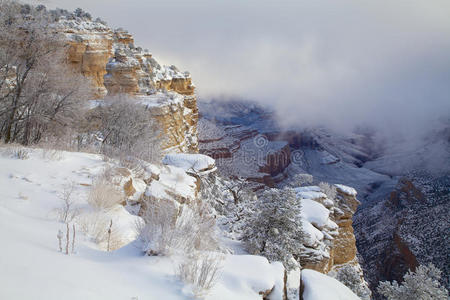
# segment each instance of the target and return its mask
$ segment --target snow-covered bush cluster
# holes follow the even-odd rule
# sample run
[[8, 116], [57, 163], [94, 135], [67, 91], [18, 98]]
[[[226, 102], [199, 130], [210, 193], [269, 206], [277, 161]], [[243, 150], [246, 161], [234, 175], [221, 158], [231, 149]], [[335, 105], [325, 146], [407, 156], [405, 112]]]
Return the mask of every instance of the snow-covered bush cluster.
[[100, 151], [110, 157], [115, 157], [124, 160], [130, 160], [129, 157], [135, 157], [146, 161], [159, 163], [161, 159], [161, 133], [155, 120], [145, 106], [140, 104], [125, 96], [117, 96], [106, 100], [89, 112], [87, 118], [93, 123], [97, 123], [96, 127], [85, 129], [88, 133], [84, 135], [87, 138], [86, 145], [90, 139], [96, 138], [100, 145]]
[[112, 208], [124, 201], [124, 196], [122, 192], [110, 181], [104, 178], [100, 177], [94, 181], [90, 189], [87, 201], [94, 208], [98, 210], [107, 210]]
[[214, 219], [208, 212], [204, 204], [198, 203], [193, 203], [190, 205], [179, 206], [172, 201], [166, 200], [162, 200], [149, 197], [145, 201], [146, 208], [142, 216], [145, 223], [139, 227], [140, 236], [144, 243], [144, 251], [149, 255], [189, 254], [196, 251], [217, 250], [218, 246], [218, 239]]

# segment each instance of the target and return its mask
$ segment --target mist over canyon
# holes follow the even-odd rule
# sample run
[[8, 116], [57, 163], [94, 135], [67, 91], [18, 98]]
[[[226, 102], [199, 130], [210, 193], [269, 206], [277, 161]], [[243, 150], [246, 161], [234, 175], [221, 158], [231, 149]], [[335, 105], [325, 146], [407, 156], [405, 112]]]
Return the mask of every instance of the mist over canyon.
[[132, 32], [143, 47], [150, 48], [162, 62], [169, 62], [192, 72], [200, 99], [246, 99], [270, 106], [281, 116], [280, 120], [288, 127], [325, 125], [344, 132], [352, 131], [357, 125], [367, 125], [382, 130], [384, 134], [396, 137], [400, 134], [408, 138], [420, 136], [429, 131], [440, 117], [448, 118], [450, 110], [450, 56], [450, 18], [450, 3], [440, 0], [430, 5], [425, 1], [388, 1], [364, 2], [349, 0], [336, 2], [328, 0], [314, 1], [185, 1], [179, 0], [163, 1], [71, 1], [48, 1], [49, 6], [73, 9], [83, 7], [95, 15], [100, 15], [112, 26], [123, 27]]

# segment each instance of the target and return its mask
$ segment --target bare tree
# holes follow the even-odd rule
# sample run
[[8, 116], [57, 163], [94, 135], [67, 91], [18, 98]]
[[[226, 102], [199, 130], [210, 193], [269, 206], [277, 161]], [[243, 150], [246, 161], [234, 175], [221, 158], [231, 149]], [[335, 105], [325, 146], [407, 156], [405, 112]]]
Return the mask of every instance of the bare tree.
[[243, 178], [237, 178], [239, 179], [229, 181], [225, 181], [224, 183], [226, 187], [232, 195], [233, 197], [234, 202], [236, 205], [241, 202], [243, 202], [244, 198], [249, 198], [253, 196], [253, 193], [251, 189], [251, 185], [248, 181]]
[[88, 81], [79, 74], [75, 74], [66, 63], [66, 49], [63, 37], [52, 28], [49, 14], [44, 10], [19, 4], [13, 1], [3, 0], [0, 3], [0, 139], [7, 143], [18, 142], [25, 144], [36, 143], [48, 136], [63, 136], [68, 128], [75, 126], [79, 110], [90, 89]]
[[62, 202], [62, 206], [59, 208], [57, 210], [59, 217], [60, 221], [67, 223], [71, 222], [79, 213], [79, 211], [75, 206], [74, 199], [73, 201], [72, 195], [75, 187], [74, 183], [70, 183], [64, 187], [64, 189], [62, 193], [58, 195], [58, 196]]

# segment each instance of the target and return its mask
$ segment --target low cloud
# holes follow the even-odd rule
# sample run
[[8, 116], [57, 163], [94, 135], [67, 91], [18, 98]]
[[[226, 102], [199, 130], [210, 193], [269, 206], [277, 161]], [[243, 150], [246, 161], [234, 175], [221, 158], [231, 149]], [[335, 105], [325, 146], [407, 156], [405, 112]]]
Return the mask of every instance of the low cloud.
[[264, 0], [204, 0], [200, 1], [170, 0], [163, 1], [131, 0], [126, 2], [117, 0], [81, 1], [48, 1], [47, 6], [58, 6], [72, 9], [79, 6], [104, 19], [113, 26], [127, 28], [134, 36], [137, 44], [152, 51], [155, 57], [164, 63], [174, 64], [191, 72], [201, 99], [220, 98], [225, 99], [242, 98], [256, 101], [274, 107], [287, 126], [327, 125], [336, 129], [349, 130], [358, 124], [363, 123], [391, 132], [418, 133], [440, 116], [450, 117], [450, 3], [446, 0], [387, 0], [371, 1], [349, 0], [272, 1]]

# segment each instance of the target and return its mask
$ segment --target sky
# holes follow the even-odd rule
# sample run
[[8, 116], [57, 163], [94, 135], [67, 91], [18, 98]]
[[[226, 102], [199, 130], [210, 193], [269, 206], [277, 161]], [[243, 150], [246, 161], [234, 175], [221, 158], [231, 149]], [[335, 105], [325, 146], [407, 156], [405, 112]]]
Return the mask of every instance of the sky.
[[179, 69], [191, 72], [200, 99], [248, 99], [275, 107], [281, 121], [288, 126], [326, 125], [338, 129], [349, 130], [362, 123], [383, 129], [387, 132], [400, 131], [415, 133], [423, 129], [440, 117], [450, 118], [450, 1], [446, 0], [302, 0], [291, 1], [243, 0], [124, 0], [46, 0], [46, 6], [72, 9], [80, 7], [105, 20], [113, 27], [123, 27], [135, 36], [135, 44], [151, 51], [156, 59], [164, 64], [175, 64]]

